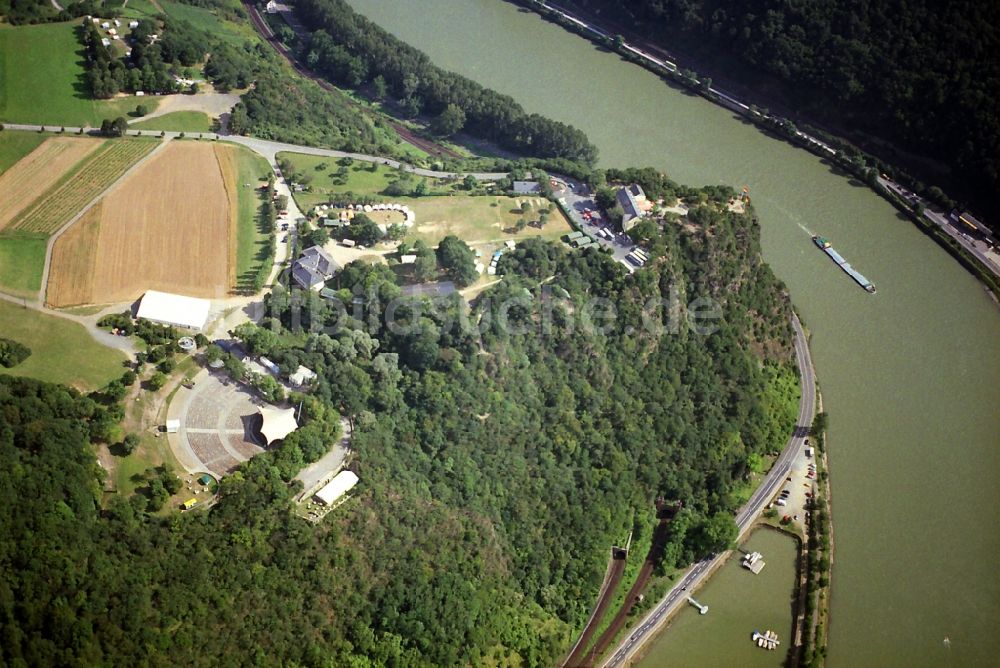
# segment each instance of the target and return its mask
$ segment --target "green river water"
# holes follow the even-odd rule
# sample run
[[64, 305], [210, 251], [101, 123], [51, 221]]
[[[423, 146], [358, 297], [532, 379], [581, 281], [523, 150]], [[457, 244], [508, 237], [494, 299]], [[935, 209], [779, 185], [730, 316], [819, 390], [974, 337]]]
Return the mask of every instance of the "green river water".
[[[794, 596], [796, 547], [795, 540], [774, 530], [759, 529], [740, 547], [747, 552], [760, 551], [767, 565], [757, 576], [741, 566], [742, 554], [735, 552], [722, 569], [694, 595], [697, 602], [710, 607], [707, 615], [700, 615], [694, 607], [686, 606], [676, 615], [662, 641], [654, 645], [639, 665], [652, 668], [663, 666], [690, 667], [728, 665], [744, 668], [781, 668], [785, 661], [792, 628], [792, 609]], [[769, 629], [777, 633], [780, 644], [778, 649], [768, 652], [754, 645], [751, 638], [754, 629], [763, 632]]]
[[[1000, 312], [972, 276], [875, 194], [835, 174], [815, 156], [767, 136], [721, 107], [668, 86], [654, 75], [501, 0], [349, 0], [354, 7], [427, 54], [438, 64], [513, 96], [528, 109], [578, 126], [600, 148], [602, 165], [655, 165], [682, 183], [748, 185], [762, 224], [764, 257], [785, 282], [811, 336], [813, 356], [828, 412], [836, 547], [829, 662], [833, 666], [989, 666], [1000, 664], [1000, 570], [992, 562], [1000, 556], [1000, 486], [994, 481], [1000, 469]], [[810, 233], [824, 234], [847, 259], [878, 286], [878, 295], [868, 295], [811, 244]], [[669, 630], [658, 642], [671, 643]]]

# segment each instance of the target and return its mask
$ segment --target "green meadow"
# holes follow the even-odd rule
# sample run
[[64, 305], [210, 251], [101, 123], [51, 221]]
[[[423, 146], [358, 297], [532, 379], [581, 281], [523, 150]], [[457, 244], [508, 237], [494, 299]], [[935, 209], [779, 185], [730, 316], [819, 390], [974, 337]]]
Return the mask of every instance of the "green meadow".
[[77, 37], [78, 21], [13, 27], [0, 25], [0, 121], [59, 126], [99, 126], [103, 119], [128, 115], [140, 101], [152, 110], [158, 102], [155, 98], [130, 96], [109, 100], [92, 100], [85, 86], [82, 47]]

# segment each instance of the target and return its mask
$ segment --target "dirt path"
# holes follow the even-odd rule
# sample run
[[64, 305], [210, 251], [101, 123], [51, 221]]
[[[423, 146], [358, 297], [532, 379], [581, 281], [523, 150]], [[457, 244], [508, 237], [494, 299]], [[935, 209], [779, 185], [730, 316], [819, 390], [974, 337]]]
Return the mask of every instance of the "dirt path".
[[144, 116], [131, 119], [127, 123], [132, 124], [163, 116], [170, 113], [184, 111], [191, 111], [202, 112], [213, 118], [219, 118], [224, 114], [228, 114], [239, 99], [239, 95], [218, 93], [201, 93], [196, 95], [184, 94], [177, 94], [162, 96], [156, 109]]

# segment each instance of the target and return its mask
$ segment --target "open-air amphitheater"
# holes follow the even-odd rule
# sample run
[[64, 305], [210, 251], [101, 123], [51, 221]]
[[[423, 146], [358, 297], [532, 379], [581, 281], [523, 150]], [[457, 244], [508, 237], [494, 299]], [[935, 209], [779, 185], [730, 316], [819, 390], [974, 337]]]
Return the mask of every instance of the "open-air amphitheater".
[[169, 407], [168, 420], [175, 419], [180, 421], [179, 431], [169, 435], [171, 447], [180, 462], [188, 472], [206, 471], [221, 477], [229, 474], [243, 462], [263, 451], [263, 439], [259, 431], [261, 418], [258, 412], [262, 403], [241, 386], [226, 380], [223, 376], [204, 372], [197, 376], [193, 388], [181, 387]]

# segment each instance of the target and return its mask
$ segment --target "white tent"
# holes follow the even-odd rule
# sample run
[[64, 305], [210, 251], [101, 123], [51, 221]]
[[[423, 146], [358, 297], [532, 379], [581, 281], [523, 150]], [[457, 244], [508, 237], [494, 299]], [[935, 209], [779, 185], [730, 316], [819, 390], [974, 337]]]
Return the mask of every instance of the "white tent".
[[167, 433], [178, 433], [180, 426], [180, 419], [167, 419], [165, 427]]
[[202, 329], [207, 321], [210, 308], [210, 301], [186, 296], [149, 290], [142, 298], [137, 313], [138, 318], [144, 319], [163, 324], [188, 328], [196, 330]]
[[289, 434], [296, 430], [298, 426], [295, 417], [295, 408], [280, 409], [271, 407], [260, 407], [259, 412], [263, 419], [263, 421], [260, 431], [269, 445], [275, 441], [283, 439]]
[[296, 371], [289, 376], [289, 380], [296, 386], [302, 386], [315, 380], [317, 376], [316, 373], [304, 366], [299, 365]]
[[345, 470], [337, 474], [334, 478], [315, 494], [315, 498], [325, 505], [329, 506], [349, 491], [359, 482], [359, 478], [355, 473]]

